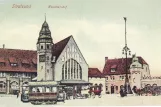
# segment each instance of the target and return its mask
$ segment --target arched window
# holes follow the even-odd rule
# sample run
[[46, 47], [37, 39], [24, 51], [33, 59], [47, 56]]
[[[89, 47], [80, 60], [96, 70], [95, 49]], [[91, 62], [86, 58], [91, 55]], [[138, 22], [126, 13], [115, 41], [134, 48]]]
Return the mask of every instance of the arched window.
[[65, 79], [67, 79], [67, 61], [65, 64]]
[[74, 72], [73, 64], [73, 60], [71, 60], [71, 79], [73, 79], [73, 70]]
[[70, 79], [70, 68], [71, 70], [70, 65], [70, 58], [68, 61], [68, 72], [67, 70], [68, 74], [68, 79]]
[[79, 67], [80, 71], [79, 69], [80, 78], [82, 81], [82, 69], [80, 65]]
[[62, 70], [62, 80], [64, 80], [64, 65], [63, 63]]
[[[82, 69], [79, 63], [75, 60], [71, 58], [72, 59], [68, 59], [62, 66], [62, 80], [63, 80], [66, 79], [64, 80], [69, 79], [82, 79]], [[65, 70], [64, 68], [65, 66]]]
[[6, 87], [6, 83], [4, 81], [0, 81], [0, 89], [2, 89]]

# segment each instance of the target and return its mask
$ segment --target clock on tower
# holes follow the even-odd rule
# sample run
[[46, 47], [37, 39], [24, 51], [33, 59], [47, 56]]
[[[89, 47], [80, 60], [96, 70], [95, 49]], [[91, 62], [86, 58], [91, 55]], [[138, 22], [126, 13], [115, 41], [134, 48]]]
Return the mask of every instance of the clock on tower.
[[45, 55], [39, 55], [39, 62], [45, 62]]

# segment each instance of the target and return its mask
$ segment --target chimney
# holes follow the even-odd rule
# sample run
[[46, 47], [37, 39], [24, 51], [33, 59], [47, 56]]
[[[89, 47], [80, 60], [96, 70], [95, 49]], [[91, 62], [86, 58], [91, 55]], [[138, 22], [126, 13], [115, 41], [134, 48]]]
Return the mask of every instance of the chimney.
[[108, 58], [109, 57], [105, 57], [105, 64], [107, 62]]
[[5, 48], [5, 44], [3, 44], [3, 50]]

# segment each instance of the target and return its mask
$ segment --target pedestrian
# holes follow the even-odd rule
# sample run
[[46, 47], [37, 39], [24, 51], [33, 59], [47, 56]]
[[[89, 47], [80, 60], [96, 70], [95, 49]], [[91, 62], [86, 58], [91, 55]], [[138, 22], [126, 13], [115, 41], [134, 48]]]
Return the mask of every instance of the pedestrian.
[[124, 97], [124, 92], [122, 87], [120, 90], [120, 96], [123, 97]]
[[63, 92], [63, 98], [65, 104], [66, 97], [66, 93], [64, 89]]
[[19, 96], [19, 91], [17, 91], [17, 99]]

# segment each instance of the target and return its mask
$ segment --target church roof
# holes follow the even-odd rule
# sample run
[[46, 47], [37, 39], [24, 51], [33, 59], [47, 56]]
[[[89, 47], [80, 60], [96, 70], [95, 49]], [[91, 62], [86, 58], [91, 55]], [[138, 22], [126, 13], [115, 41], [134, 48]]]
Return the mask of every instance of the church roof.
[[89, 68], [88, 71], [88, 77], [96, 77], [101, 78], [99, 77], [104, 77], [104, 76], [100, 71], [98, 68]]
[[70, 36], [60, 41], [53, 45], [53, 47], [52, 52], [53, 50], [52, 55], [55, 56], [56, 56], [56, 61], [60, 55], [65, 47], [72, 36]]
[[[104, 66], [103, 73], [105, 75], [116, 75], [125, 74], [126, 72], [125, 67], [126, 63], [126, 59], [124, 58], [119, 58], [117, 59], [107, 59], [107, 60]], [[143, 65], [144, 64], [148, 65], [146, 61], [141, 57], [136, 57], [139, 59], [139, 63]], [[127, 65], [129, 69], [132, 62], [132, 58], [127, 58]], [[111, 68], [115, 68], [115, 72], [111, 72]], [[127, 72], [130, 73], [130, 71]]]
[[[23, 72], [36, 72], [36, 68], [37, 69], [35, 65], [35, 61], [34, 63], [33, 60], [37, 60], [37, 52], [35, 51], [30, 50], [26, 50], [10, 49], [6, 49], [0, 48], [0, 63], [4, 63], [4, 65], [0, 65], [0, 71], [8, 71]], [[17, 66], [11, 66], [12, 62], [13, 64], [17, 64]], [[28, 67], [24, 66], [23, 65], [23, 64], [27, 64], [29, 65]]]

